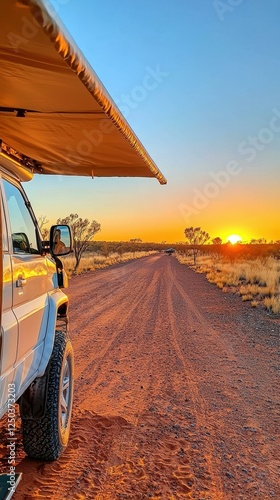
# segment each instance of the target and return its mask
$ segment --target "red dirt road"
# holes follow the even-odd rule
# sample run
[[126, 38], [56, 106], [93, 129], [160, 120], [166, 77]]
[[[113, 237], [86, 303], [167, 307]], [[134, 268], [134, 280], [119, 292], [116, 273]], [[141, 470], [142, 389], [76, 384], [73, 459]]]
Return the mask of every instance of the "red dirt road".
[[69, 286], [71, 334], [74, 347], [76, 368], [75, 401], [70, 444], [61, 459], [52, 463], [41, 463], [25, 458], [20, 443], [18, 447], [18, 470], [24, 473], [14, 500], [43, 499], [65, 499], [69, 500], [160, 499], [168, 500], [186, 498], [199, 500], [238, 499], [280, 499], [280, 418], [279, 373], [280, 320], [269, 316], [264, 310], [255, 310], [230, 293], [224, 294], [201, 275], [178, 263], [174, 257], [155, 255], [150, 257], [73, 278]]

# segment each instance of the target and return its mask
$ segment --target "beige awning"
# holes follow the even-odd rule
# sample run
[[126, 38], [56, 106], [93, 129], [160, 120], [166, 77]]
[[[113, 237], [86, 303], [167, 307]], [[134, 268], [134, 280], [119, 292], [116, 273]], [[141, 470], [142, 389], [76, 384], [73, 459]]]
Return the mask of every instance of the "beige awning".
[[0, 140], [23, 155], [35, 160], [34, 173], [86, 176], [103, 176], [156, 177], [162, 185], [166, 180], [126, 121], [91, 67], [54, 14], [50, 5], [42, 0], [1, 0], [0, 35]]

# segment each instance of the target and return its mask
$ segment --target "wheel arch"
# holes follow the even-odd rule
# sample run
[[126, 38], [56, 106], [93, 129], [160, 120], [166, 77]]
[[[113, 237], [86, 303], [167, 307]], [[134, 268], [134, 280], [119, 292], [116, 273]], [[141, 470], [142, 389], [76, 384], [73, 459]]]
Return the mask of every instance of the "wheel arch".
[[37, 377], [43, 376], [47, 367], [50, 358], [52, 353], [54, 343], [55, 333], [56, 329], [62, 330], [66, 334], [68, 330], [68, 298], [61, 290], [57, 289], [54, 293], [50, 294], [49, 299], [49, 312], [46, 333], [44, 342], [44, 346], [43, 353], [38, 369]]

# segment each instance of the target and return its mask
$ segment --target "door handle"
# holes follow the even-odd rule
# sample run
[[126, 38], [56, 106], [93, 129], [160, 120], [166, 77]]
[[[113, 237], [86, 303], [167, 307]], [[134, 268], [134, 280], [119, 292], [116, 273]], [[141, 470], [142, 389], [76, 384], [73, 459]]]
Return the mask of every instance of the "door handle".
[[24, 278], [20, 275], [16, 281], [16, 287], [21, 288], [19, 287], [24, 287], [27, 283], [26, 279]]

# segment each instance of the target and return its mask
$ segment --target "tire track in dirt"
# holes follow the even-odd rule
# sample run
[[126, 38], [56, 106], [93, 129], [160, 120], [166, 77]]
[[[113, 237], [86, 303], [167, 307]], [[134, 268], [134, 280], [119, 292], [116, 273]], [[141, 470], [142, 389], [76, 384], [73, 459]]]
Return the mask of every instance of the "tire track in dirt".
[[206, 486], [209, 490], [210, 498], [214, 498], [220, 500], [224, 499], [224, 490], [220, 478], [215, 472], [221, 468], [221, 463], [215, 456], [215, 450], [209, 439], [206, 441], [205, 430], [209, 425], [208, 412], [209, 414], [208, 406], [199, 389], [201, 378], [197, 376], [190, 361], [191, 353], [183, 353], [180, 345], [178, 324], [176, 310], [174, 307], [178, 299], [174, 297], [174, 292], [177, 291], [183, 299], [183, 303], [182, 307], [184, 311], [186, 328], [187, 332], [193, 331], [194, 327], [198, 330], [207, 328], [205, 320], [189, 297], [178, 283], [171, 269], [171, 259], [168, 267], [167, 304], [169, 314], [172, 340], [175, 351], [178, 357], [183, 366], [185, 379], [187, 386], [187, 391], [190, 396], [191, 402], [191, 407], [194, 414], [196, 424], [199, 426], [201, 437], [204, 433], [203, 439], [204, 447], [203, 453], [206, 458], [205, 470], [204, 474], [205, 478], [211, 477], [211, 485]]
[[[160, 482], [166, 493], [161, 498], [173, 498], [169, 482], [176, 482], [177, 492], [181, 491], [181, 498], [189, 497], [190, 486], [185, 483], [192, 478], [188, 457], [180, 457], [180, 467], [177, 462], [177, 454], [182, 451], [182, 445], [186, 445], [185, 440], [180, 439], [178, 443], [174, 443], [174, 437], [166, 438], [167, 431], [160, 431], [154, 444], [156, 451], [153, 455], [155, 464], [151, 462], [146, 450], [142, 451], [140, 459], [138, 449], [140, 440], [138, 435], [144, 434], [143, 439], [147, 439], [145, 427], [153, 427], [153, 435], [159, 423], [159, 415], [154, 416], [150, 414], [148, 408], [154, 400], [162, 381], [155, 383], [158, 366], [154, 369], [151, 357], [155, 357], [153, 350], [153, 345], [158, 343], [158, 337], [162, 332], [163, 321], [162, 306], [165, 301], [165, 293], [164, 280], [161, 273], [158, 278], [153, 295], [146, 304], [144, 299], [137, 311], [141, 318], [141, 322], [137, 321], [140, 337], [136, 339], [138, 352], [142, 353], [142, 358], [148, 354], [148, 363], [144, 360], [145, 373], [141, 378], [140, 400], [138, 391], [134, 393], [136, 405], [130, 406], [133, 415], [137, 411], [136, 418], [133, 418], [134, 429], [126, 443], [120, 447], [123, 451], [121, 463], [112, 466], [108, 468], [107, 480], [104, 484], [100, 493], [97, 497], [98, 499], [113, 498], [116, 493], [116, 483], [124, 482], [129, 475], [135, 476], [140, 480], [144, 482], [149, 476]], [[135, 486], [134, 492], [131, 486], [127, 488], [125, 498], [149, 498], [144, 493], [138, 494]], [[113, 456], [119, 451], [115, 446]], [[139, 374], [139, 369], [135, 365], [135, 369]], [[142, 311], [147, 314], [142, 315]]]
[[[102, 471], [102, 482], [99, 482], [101, 493], [96, 495], [95, 498], [111, 498], [114, 493], [116, 476], [120, 466], [118, 457], [122, 455], [122, 465], [120, 470], [120, 474], [132, 467], [139, 469], [130, 459], [131, 450], [133, 449], [133, 443], [138, 421], [141, 417], [147, 395], [147, 388], [151, 382], [148, 375], [149, 370], [147, 364], [145, 365], [147, 376], [141, 379], [141, 383], [147, 387], [134, 392], [134, 399], [132, 411], [130, 414], [130, 423], [125, 425], [129, 430], [124, 441], [121, 433], [115, 433], [110, 442], [110, 455], [106, 457], [106, 471]], [[140, 300], [133, 304], [133, 309], [129, 311], [118, 325], [118, 331], [131, 323], [131, 317], [136, 308], [147, 309], [147, 304], [149, 304], [149, 314], [146, 316], [138, 312], [142, 318], [142, 322], [138, 324], [141, 331], [148, 322], [152, 331], [153, 327], [153, 322], [154, 310], [156, 306], [155, 301], [156, 294], [150, 292], [157, 290], [157, 279], [155, 272], [145, 293]], [[83, 476], [80, 472], [80, 465], [82, 460], [87, 470], [87, 465], [92, 459], [91, 452], [87, 458], [83, 452], [88, 453], [87, 447], [83, 449], [82, 439], [78, 436], [88, 434], [85, 429], [81, 431], [80, 424], [77, 425], [74, 417], [72, 429], [72, 436], [70, 448], [75, 447], [81, 447], [78, 459], [71, 461], [71, 470], [70, 485], [74, 477], [77, 483], [81, 483]], [[115, 335], [109, 344], [107, 343], [103, 350], [98, 353], [98, 360], [95, 367], [97, 373], [107, 353], [115, 350], [119, 335]], [[62, 463], [65, 459], [69, 464], [69, 453], [67, 449], [66, 453], [60, 460]], [[96, 380], [95, 373], [91, 373], [91, 387], [95, 385]], [[75, 490], [71, 486], [71, 495], [69, 490], [68, 497], [75, 498]], [[94, 457], [96, 463], [96, 447], [94, 447]], [[83, 410], [85, 416], [89, 414], [88, 410]], [[80, 401], [79, 405], [82, 406], [83, 402], [79, 395]], [[89, 395], [87, 390], [87, 405]], [[85, 370], [92, 368], [88, 365]], [[107, 417], [111, 422], [112, 417]], [[92, 480], [88, 477], [89, 484]], [[63, 486], [67, 489], [67, 484]], [[141, 476], [141, 467], [139, 473]], [[98, 470], [98, 466], [94, 469]]]
[[[108, 314], [103, 314], [103, 321], [99, 323], [98, 327], [101, 331], [101, 336], [104, 329], [108, 328], [108, 333], [106, 332], [105, 340], [98, 347], [98, 352], [95, 353], [93, 359], [83, 366], [83, 370], [79, 372], [79, 376], [86, 380], [90, 378], [91, 385], [97, 385], [100, 369], [108, 352], [113, 350], [118, 344], [126, 338], [126, 331], [131, 329], [131, 325], [133, 325], [133, 318], [135, 313], [142, 303], [146, 303], [146, 311], [148, 306], [149, 316], [152, 317], [154, 311], [150, 307], [151, 300], [153, 299], [157, 280], [156, 271], [151, 277], [149, 273], [149, 281], [147, 284], [145, 278], [137, 284], [133, 283], [134, 287], [130, 296], [129, 311], [127, 307], [127, 297], [124, 306], [118, 304], [118, 308], [113, 311], [108, 303]], [[87, 399], [88, 393], [87, 387], [79, 391], [79, 403], [82, 403], [83, 397]], [[148, 316], [142, 315], [142, 322], [146, 323], [148, 320]], [[81, 337], [81, 342], [87, 341], [87, 334]], [[98, 316], [93, 318], [96, 324]], [[116, 300], [112, 297], [112, 301]], [[83, 396], [83, 392], [87, 393]]]
[[[127, 311], [127, 297], [124, 290], [129, 289], [131, 297], [136, 294], [140, 296], [140, 293], [146, 293], [147, 284], [145, 279], [141, 278], [141, 288], [139, 281], [134, 279], [134, 274], [139, 273], [139, 266], [130, 273], [122, 264], [119, 268], [110, 270], [112, 273], [112, 279], [108, 278], [108, 274], [104, 270], [97, 273], [90, 273], [91, 277], [91, 286], [89, 291], [88, 283], [89, 275], [76, 277], [72, 279], [76, 302], [78, 306], [72, 305], [70, 299], [70, 308], [79, 318], [78, 328], [74, 329], [80, 332], [94, 321], [98, 319], [103, 323], [106, 321], [107, 317], [114, 313], [117, 318]], [[80, 284], [82, 279], [86, 284], [85, 288]], [[81, 304], [85, 305], [81, 311]], [[146, 261], [143, 265], [147, 266]], [[116, 295], [118, 299], [116, 304]]]
[[124, 435], [131, 427], [122, 417], [105, 417], [97, 415], [90, 411], [76, 411], [74, 415], [70, 442], [67, 449], [60, 459], [55, 462], [39, 462], [24, 458], [21, 463], [24, 481], [20, 488], [23, 500], [27, 500], [35, 498], [53, 500], [57, 499], [76, 500], [96, 498], [104, 482], [106, 464], [110, 459], [115, 436]]
[[[186, 317], [189, 327], [189, 331], [193, 331], [194, 325], [198, 334], [200, 323], [203, 328], [207, 344], [198, 338], [196, 345], [207, 345], [219, 358], [219, 366], [223, 365], [223, 373], [212, 369], [213, 378], [219, 388], [217, 392], [226, 401], [229, 397], [236, 408], [242, 408], [242, 420], [244, 424], [242, 429], [253, 434], [254, 447], [259, 447], [262, 457], [266, 457], [269, 465], [266, 472], [268, 483], [270, 475], [272, 483], [275, 479], [275, 470], [280, 471], [280, 461], [275, 459], [275, 447], [268, 444], [269, 437], [263, 428], [263, 422], [257, 415], [255, 390], [258, 386], [255, 381], [261, 376], [248, 357], [244, 363], [246, 367], [241, 375], [240, 352], [234, 352], [234, 345], [228, 335], [225, 339], [224, 332], [214, 330], [200, 313], [184, 289], [176, 280], [177, 273], [171, 273], [170, 277], [187, 306], [193, 314]], [[195, 378], [195, 363], [187, 363], [187, 369], [192, 380], [196, 380], [197, 388], [192, 400], [197, 401], [198, 407], [202, 406], [202, 413], [206, 418], [208, 428], [212, 427], [212, 431], [216, 436], [216, 442], [219, 435], [227, 434], [228, 418], [233, 416], [230, 408], [228, 415], [224, 413], [223, 418], [218, 419], [209, 402], [209, 382], [207, 389], [207, 400], [206, 404], [203, 395], [201, 380]], [[247, 453], [245, 447], [240, 450], [239, 461], [244, 464], [244, 471], [249, 463], [254, 463], [259, 467], [260, 460], [254, 460], [254, 454], [251, 449]], [[262, 371], [263, 386], [270, 387], [271, 383], [271, 373], [265, 375]], [[239, 374], [245, 378], [247, 390], [240, 392], [237, 382], [243, 382]], [[228, 381], [233, 378], [236, 386], [223, 387], [224, 380]], [[217, 463], [214, 469], [219, 470], [223, 467], [222, 463]], [[231, 422], [236, 424], [236, 415]], [[244, 438], [240, 432], [241, 443]], [[236, 432], [240, 429], [235, 424]], [[178, 344], [178, 338], [174, 341]], [[191, 318], [195, 318], [194, 323]], [[253, 399], [253, 404], [249, 401]]]
[[[111, 444], [111, 452], [106, 464], [106, 471], [103, 475], [100, 492], [95, 498], [113, 498], [116, 487], [116, 481], [124, 481], [123, 476], [133, 473], [136, 477], [144, 479], [145, 475], [143, 470], [144, 462], [135, 461], [132, 455], [135, 449], [135, 442], [137, 445], [137, 440], [136, 433], [139, 433], [139, 423], [145, 416], [143, 415], [147, 400], [150, 396], [150, 391], [153, 384], [152, 379], [149, 374], [151, 365], [148, 352], [148, 362], [145, 363], [145, 373], [141, 378], [141, 388], [134, 392], [133, 399], [134, 397], [133, 405], [130, 405], [130, 415], [129, 419], [133, 426], [124, 441], [122, 436], [115, 436]], [[161, 293], [158, 278], [155, 274], [151, 282], [153, 293], [147, 293], [137, 305], [138, 310], [134, 312], [142, 319], [137, 322], [140, 337], [134, 341], [137, 342], [137, 351], [145, 355], [145, 349], [147, 336], [152, 337], [156, 328], [156, 324], [161, 316], [160, 311], [157, 306], [158, 299]], [[167, 453], [173, 452], [176, 447], [170, 443], [164, 450]], [[127, 314], [127, 325], [128, 335], [130, 335], [129, 326], [131, 314]], [[137, 493], [133, 492], [128, 498], [136, 498]], [[170, 468], [170, 460], [164, 466]], [[179, 474], [177, 481], [182, 480]], [[111, 343], [111, 351], [115, 346]], [[148, 331], [145, 331], [148, 324], [149, 326]], [[124, 336], [123, 342], [127, 341]], [[122, 456], [121, 461], [118, 457]], [[163, 290], [162, 295], [166, 292]], [[181, 473], [185, 472], [185, 468], [182, 472]], [[160, 469], [162, 472], [162, 465]]]

